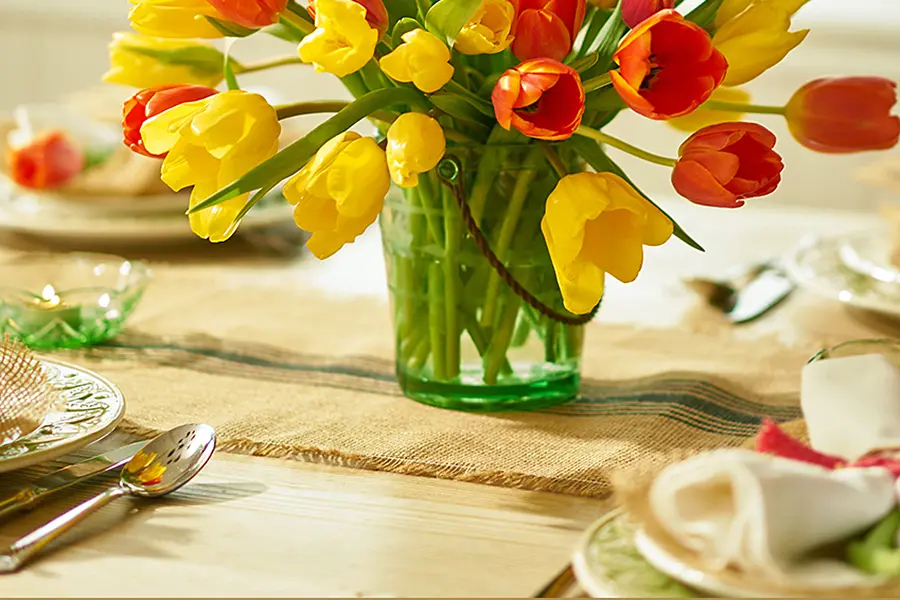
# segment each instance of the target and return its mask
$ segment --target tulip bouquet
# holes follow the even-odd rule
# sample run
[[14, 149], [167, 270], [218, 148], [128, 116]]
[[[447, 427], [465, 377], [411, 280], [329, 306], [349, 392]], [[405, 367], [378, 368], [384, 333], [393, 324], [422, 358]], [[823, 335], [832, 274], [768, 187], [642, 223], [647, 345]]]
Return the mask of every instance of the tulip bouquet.
[[[791, 17], [807, 0], [705, 0], [679, 13], [678, 0], [494, 0], [315, 0], [303, 7], [290, 0], [131, 0], [133, 33], [118, 34], [111, 45], [112, 68], [105, 79], [144, 88], [124, 104], [125, 142], [137, 152], [162, 158], [162, 180], [174, 189], [192, 188], [188, 213], [192, 230], [213, 242], [228, 239], [245, 215], [272, 187], [281, 184], [298, 226], [311, 233], [308, 249], [323, 260], [354, 240], [380, 216], [393, 303], [399, 380], [408, 396], [443, 406], [479, 410], [538, 406], [571, 398], [578, 390], [582, 327], [598, 309], [607, 273], [622, 282], [634, 281], [642, 266], [644, 245], [662, 245], [673, 236], [698, 249], [702, 248], [627, 177], [614, 161], [615, 152], [629, 153], [671, 170], [674, 189], [690, 202], [731, 209], [777, 188], [783, 167], [772, 133], [762, 125], [740, 120], [751, 112], [785, 118], [796, 140], [815, 151], [844, 152], [889, 148], [898, 142], [900, 119], [889, 114], [896, 99], [894, 83], [877, 77], [820, 79], [802, 86], [785, 106], [754, 106], [739, 86], [762, 74], [802, 42], [808, 31], [791, 31]], [[355, 101], [307, 101], [275, 106], [239, 87], [241, 74], [301, 62], [340, 78]], [[673, 157], [655, 155], [602, 131], [624, 109], [692, 131]], [[243, 63], [199, 38], [243, 38], [260, 33], [279, 37], [296, 48], [296, 54], [256, 64]], [[303, 138], [278, 150], [279, 120], [312, 113], [332, 114]], [[363, 119], [375, 126], [367, 137], [350, 129]], [[403, 194], [388, 194], [392, 181]], [[227, 91], [212, 89], [225, 80]]]

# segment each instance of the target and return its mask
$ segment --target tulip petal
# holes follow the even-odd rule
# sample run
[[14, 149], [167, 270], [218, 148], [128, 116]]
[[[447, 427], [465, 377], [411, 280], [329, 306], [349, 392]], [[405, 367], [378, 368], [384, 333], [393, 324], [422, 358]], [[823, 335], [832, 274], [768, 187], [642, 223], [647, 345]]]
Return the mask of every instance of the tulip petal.
[[512, 51], [519, 60], [528, 60], [534, 58], [548, 58], [560, 61], [566, 57], [572, 48], [573, 37], [563, 20], [552, 12], [545, 10], [525, 10], [520, 13], [516, 28], [516, 37], [512, 45]]
[[192, 119], [206, 108], [209, 98], [198, 101], [183, 103], [145, 121], [140, 130], [145, 149], [153, 154], [161, 154], [169, 152], [187, 130], [189, 130]]
[[708, 206], [735, 208], [742, 206], [745, 202], [737, 200], [736, 196], [719, 183], [713, 175], [701, 164], [690, 160], [680, 161], [673, 170], [671, 179], [674, 187], [679, 194], [697, 204]]
[[586, 224], [583, 244], [580, 259], [591, 262], [623, 283], [631, 282], [637, 277], [643, 262], [642, 228], [640, 224], [640, 217], [627, 208], [606, 211]]

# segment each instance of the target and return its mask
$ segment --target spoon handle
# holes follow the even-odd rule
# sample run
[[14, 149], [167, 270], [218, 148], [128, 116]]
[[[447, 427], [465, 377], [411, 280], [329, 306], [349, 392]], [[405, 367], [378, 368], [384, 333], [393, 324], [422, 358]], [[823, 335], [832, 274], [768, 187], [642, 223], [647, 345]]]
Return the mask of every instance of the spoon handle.
[[10, 546], [6, 552], [0, 555], [0, 574], [13, 572], [17, 570], [26, 562], [36, 555], [51, 542], [101, 508], [113, 500], [129, 493], [126, 489], [120, 486], [114, 486], [64, 513], [20, 538]]

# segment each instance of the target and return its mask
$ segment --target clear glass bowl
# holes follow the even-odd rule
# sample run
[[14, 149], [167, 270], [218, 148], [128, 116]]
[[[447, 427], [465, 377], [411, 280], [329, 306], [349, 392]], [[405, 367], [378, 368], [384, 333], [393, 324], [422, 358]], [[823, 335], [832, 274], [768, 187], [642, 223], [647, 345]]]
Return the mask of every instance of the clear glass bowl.
[[55, 254], [34, 252], [21, 254], [0, 262], [0, 335], [8, 335], [35, 349], [75, 348], [93, 345], [108, 339], [121, 331], [127, 318], [137, 305], [151, 277], [150, 269], [143, 263], [111, 255], [88, 253]]

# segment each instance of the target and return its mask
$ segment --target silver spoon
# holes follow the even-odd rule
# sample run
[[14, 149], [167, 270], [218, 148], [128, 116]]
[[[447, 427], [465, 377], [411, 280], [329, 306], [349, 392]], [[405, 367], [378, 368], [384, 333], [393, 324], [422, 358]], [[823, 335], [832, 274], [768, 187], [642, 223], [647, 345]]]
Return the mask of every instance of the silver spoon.
[[177, 490], [194, 477], [207, 463], [215, 448], [215, 431], [211, 426], [203, 424], [191, 424], [174, 428], [148, 442], [124, 467], [118, 483], [95, 497], [77, 506], [14, 542], [6, 552], [0, 555], [0, 574], [14, 572], [36, 555], [52, 541], [116, 498], [132, 495], [150, 498], [162, 496]]

